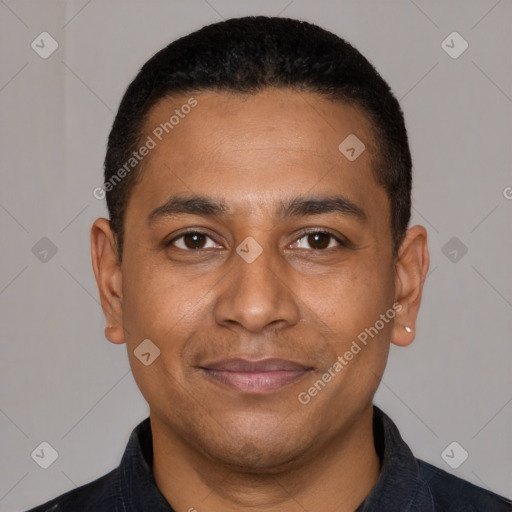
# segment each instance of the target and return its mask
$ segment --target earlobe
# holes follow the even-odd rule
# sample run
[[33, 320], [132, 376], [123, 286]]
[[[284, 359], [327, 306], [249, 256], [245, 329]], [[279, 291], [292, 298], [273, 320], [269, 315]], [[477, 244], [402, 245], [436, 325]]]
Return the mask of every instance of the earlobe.
[[391, 343], [400, 346], [407, 346], [414, 340], [416, 328], [416, 322], [420, 306], [423, 288], [429, 265], [429, 257], [427, 241], [427, 232], [423, 226], [414, 226], [408, 229], [407, 234], [399, 250], [395, 268], [395, 285], [396, 295], [395, 299], [401, 306], [395, 317], [395, 322], [391, 334]]
[[121, 344], [125, 342], [124, 333], [121, 324], [117, 324], [114, 326], [106, 326], [104, 331], [105, 333], [105, 337], [112, 343], [117, 344]]
[[122, 319], [122, 274], [118, 256], [116, 241], [108, 220], [100, 217], [94, 223], [91, 229], [91, 255], [93, 268], [103, 310], [107, 323], [105, 330], [105, 337], [113, 343], [119, 344], [125, 341]]
[[407, 346], [411, 344], [415, 337], [414, 330], [410, 327], [406, 325], [399, 324], [395, 322], [391, 337], [391, 343], [392, 343], [398, 346]]

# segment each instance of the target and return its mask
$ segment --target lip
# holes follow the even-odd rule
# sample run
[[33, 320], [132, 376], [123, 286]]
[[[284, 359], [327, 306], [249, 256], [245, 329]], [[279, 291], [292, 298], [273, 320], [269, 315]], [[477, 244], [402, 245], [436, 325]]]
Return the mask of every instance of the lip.
[[222, 360], [199, 367], [206, 376], [231, 388], [243, 393], [258, 394], [272, 392], [296, 381], [311, 371], [313, 368], [288, 360], [271, 358], [259, 360], [249, 360], [240, 358]]

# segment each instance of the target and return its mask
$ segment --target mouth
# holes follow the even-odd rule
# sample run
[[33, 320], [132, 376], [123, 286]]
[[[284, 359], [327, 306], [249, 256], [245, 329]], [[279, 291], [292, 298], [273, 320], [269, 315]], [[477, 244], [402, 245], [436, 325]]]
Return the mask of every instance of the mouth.
[[293, 383], [310, 373], [314, 369], [292, 361], [281, 359], [267, 359], [255, 361], [240, 358], [236, 359], [227, 359], [199, 367], [203, 374], [209, 378], [240, 392], [250, 394], [259, 394], [271, 392]]

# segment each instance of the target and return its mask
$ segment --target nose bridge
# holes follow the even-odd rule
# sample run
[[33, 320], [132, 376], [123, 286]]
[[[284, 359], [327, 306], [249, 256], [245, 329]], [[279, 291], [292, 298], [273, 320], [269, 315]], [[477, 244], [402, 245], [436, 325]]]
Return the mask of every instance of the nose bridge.
[[299, 312], [294, 296], [287, 281], [286, 264], [272, 248], [270, 243], [263, 240], [264, 236], [259, 237], [261, 244], [254, 238], [250, 236], [241, 242], [231, 256], [229, 278], [217, 300], [215, 307], [216, 322], [221, 324], [236, 323], [253, 332], [260, 331], [270, 324], [280, 322], [290, 324], [298, 322]]

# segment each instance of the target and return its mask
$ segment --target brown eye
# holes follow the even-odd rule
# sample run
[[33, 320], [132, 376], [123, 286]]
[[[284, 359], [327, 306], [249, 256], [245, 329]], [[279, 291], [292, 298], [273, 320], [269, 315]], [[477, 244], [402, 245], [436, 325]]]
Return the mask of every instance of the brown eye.
[[346, 246], [338, 238], [329, 232], [319, 231], [315, 231], [313, 232], [305, 233], [293, 244], [294, 248], [306, 249], [310, 248], [314, 250], [321, 250], [333, 248], [337, 246]]
[[324, 249], [328, 247], [330, 240], [332, 236], [326, 233], [318, 233], [308, 234], [308, 242], [311, 247], [315, 249]]
[[199, 250], [209, 248], [216, 248], [217, 246], [209, 236], [204, 233], [198, 232], [188, 232], [181, 235], [175, 238], [168, 243], [167, 246], [174, 246], [180, 249], [187, 250]]
[[194, 249], [203, 248], [206, 238], [204, 235], [197, 233], [189, 233], [185, 235], [184, 234], [183, 238], [185, 246], [190, 249]]

